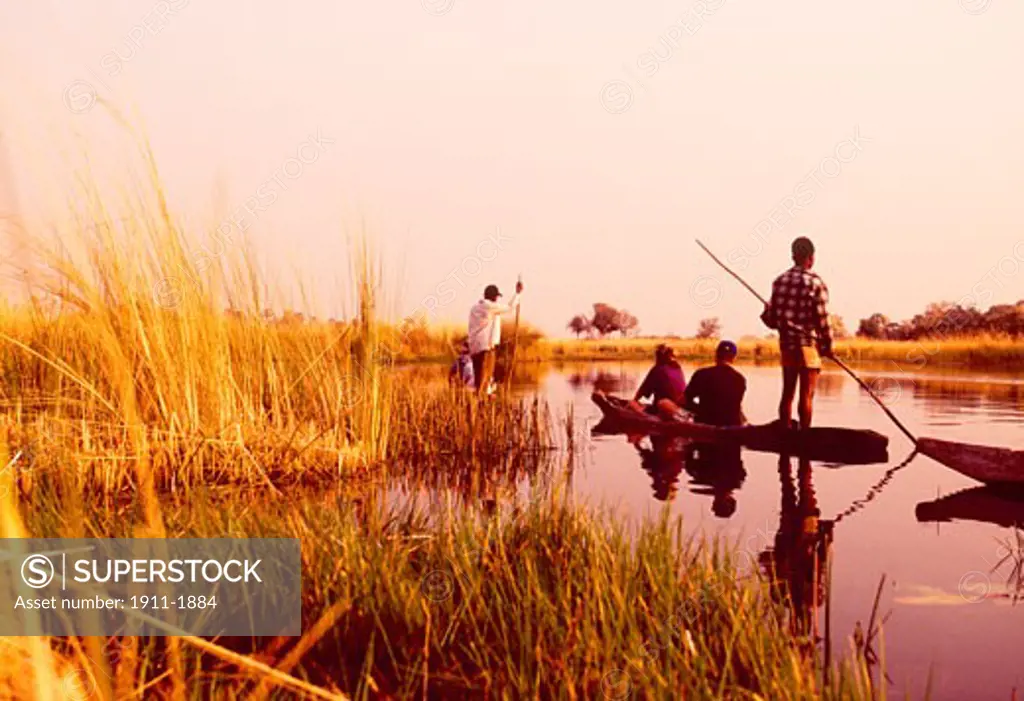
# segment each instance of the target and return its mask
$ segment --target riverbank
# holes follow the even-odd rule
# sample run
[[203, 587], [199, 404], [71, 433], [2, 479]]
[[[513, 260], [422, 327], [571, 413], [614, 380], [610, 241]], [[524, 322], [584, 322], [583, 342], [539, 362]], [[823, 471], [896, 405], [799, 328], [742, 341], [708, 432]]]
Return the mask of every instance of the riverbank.
[[[884, 363], [895, 371], [917, 372], [932, 368], [1001, 371], [1024, 371], [1024, 342], [1008, 338], [980, 337], [967, 339], [908, 341], [877, 341], [858, 338], [836, 341], [835, 348], [836, 355], [845, 361], [857, 363]], [[666, 343], [675, 349], [677, 356], [684, 360], [699, 361], [713, 361], [717, 340], [644, 338], [640, 339], [541, 339], [531, 345], [520, 357], [535, 361], [652, 360], [657, 344]], [[739, 362], [773, 362], [779, 359], [778, 343], [773, 340], [738, 340]]]

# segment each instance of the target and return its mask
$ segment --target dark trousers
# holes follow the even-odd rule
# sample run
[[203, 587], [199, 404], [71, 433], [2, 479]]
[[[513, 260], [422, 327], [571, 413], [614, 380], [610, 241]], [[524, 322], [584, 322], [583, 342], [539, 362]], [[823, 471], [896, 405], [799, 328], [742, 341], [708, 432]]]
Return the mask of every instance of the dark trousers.
[[471, 356], [473, 367], [477, 393], [484, 393], [489, 385], [494, 373], [496, 359], [494, 349], [482, 351]]

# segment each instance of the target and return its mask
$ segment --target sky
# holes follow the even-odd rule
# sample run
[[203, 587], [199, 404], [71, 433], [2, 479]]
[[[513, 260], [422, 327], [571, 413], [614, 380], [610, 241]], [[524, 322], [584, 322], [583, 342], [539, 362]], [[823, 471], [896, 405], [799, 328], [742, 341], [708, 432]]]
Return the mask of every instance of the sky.
[[727, 335], [762, 334], [759, 303], [695, 246], [698, 237], [763, 293], [788, 265], [791, 239], [806, 234], [818, 245], [817, 268], [831, 290], [832, 310], [852, 325], [875, 311], [906, 319], [936, 300], [975, 301], [984, 307], [1024, 298], [1024, 136], [1024, 98], [1017, 75], [1024, 62], [1024, 5], [1006, 0], [866, 0], [853, 6], [809, 0], [768, 3], [735, 0], [472, 3], [465, 0], [406, 0], [396, 3], [300, 0], [284, 4], [193, 0], [36, 1], [0, 4], [0, 206], [36, 222], [67, 202], [85, 148], [90, 168], [124, 179], [136, 178], [108, 105], [115, 105], [149, 140], [173, 209], [201, 243], [233, 216], [232, 245], [252, 247], [275, 280], [298, 276], [317, 296], [317, 311], [333, 314], [346, 279], [350, 236], [365, 231], [385, 264], [388, 305], [396, 315], [428, 310], [434, 320], [464, 323], [469, 307], [491, 281], [510, 292], [519, 273], [525, 282], [523, 317], [549, 334], [564, 335], [566, 321], [600, 301], [632, 311], [645, 334], [693, 334], [701, 317], [718, 316]]

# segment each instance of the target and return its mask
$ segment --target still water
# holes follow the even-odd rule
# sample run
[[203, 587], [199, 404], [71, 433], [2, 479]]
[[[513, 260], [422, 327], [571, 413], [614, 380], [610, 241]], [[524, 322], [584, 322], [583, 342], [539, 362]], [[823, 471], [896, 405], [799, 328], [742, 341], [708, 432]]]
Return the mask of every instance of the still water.
[[[858, 621], [866, 629], [879, 583], [885, 576], [878, 616], [889, 614], [877, 652], [885, 661], [892, 693], [921, 699], [930, 676], [933, 700], [1010, 699], [1013, 688], [1024, 692], [1024, 601], [1013, 605], [1021, 575], [1016, 563], [1024, 554], [1024, 533], [1018, 541], [1016, 526], [1024, 528], [1024, 501], [1013, 501], [979, 488], [978, 484], [920, 455], [893, 472], [912, 452], [912, 445], [853, 380], [840, 372], [826, 372], [819, 383], [814, 424], [873, 429], [890, 437], [888, 464], [835, 467], [812, 462], [801, 480], [799, 460], [780, 467], [779, 456], [743, 451], [724, 483], [693, 473], [691, 461], [659, 461], [647, 440], [633, 446], [624, 436], [597, 437], [587, 442], [583, 464], [573, 476], [574, 490], [590, 504], [612, 506], [628, 519], [658, 518], [666, 509], [684, 519], [688, 531], [728, 539], [753, 563], [770, 556], [777, 545], [782, 517], [816, 504], [822, 522], [833, 520], [831, 626], [833, 651], [845, 653]], [[971, 375], [863, 373], [914, 435], [1017, 448], [1024, 447], [1024, 382], [1013, 378]], [[581, 436], [601, 415], [589, 398], [594, 388], [632, 395], [647, 369], [642, 363], [601, 363], [543, 367], [536, 387], [559, 417], [573, 413]], [[763, 423], [775, 418], [780, 372], [776, 367], [740, 366], [749, 383], [744, 408], [751, 423]], [[687, 378], [697, 368], [685, 364]]]

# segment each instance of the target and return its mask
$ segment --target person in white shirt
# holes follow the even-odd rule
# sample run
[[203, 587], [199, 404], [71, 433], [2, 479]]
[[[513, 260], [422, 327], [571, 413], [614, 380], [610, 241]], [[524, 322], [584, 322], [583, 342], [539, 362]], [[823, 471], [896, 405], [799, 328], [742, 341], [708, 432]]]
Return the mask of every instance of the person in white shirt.
[[501, 329], [501, 315], [515, 309], [519, 304], [520, 295], [523, 289], [522, 282], [516, 284], [516, 292], [507, 305], [496, 301], [502, 296], [497, 286], [492, 284], [486, 287], [482, 298], [470, 310], [468, 329], [470, 351], [477, 392], [482, 394], [487, 391], [495, 369], [495, 350], [500, 343]]

